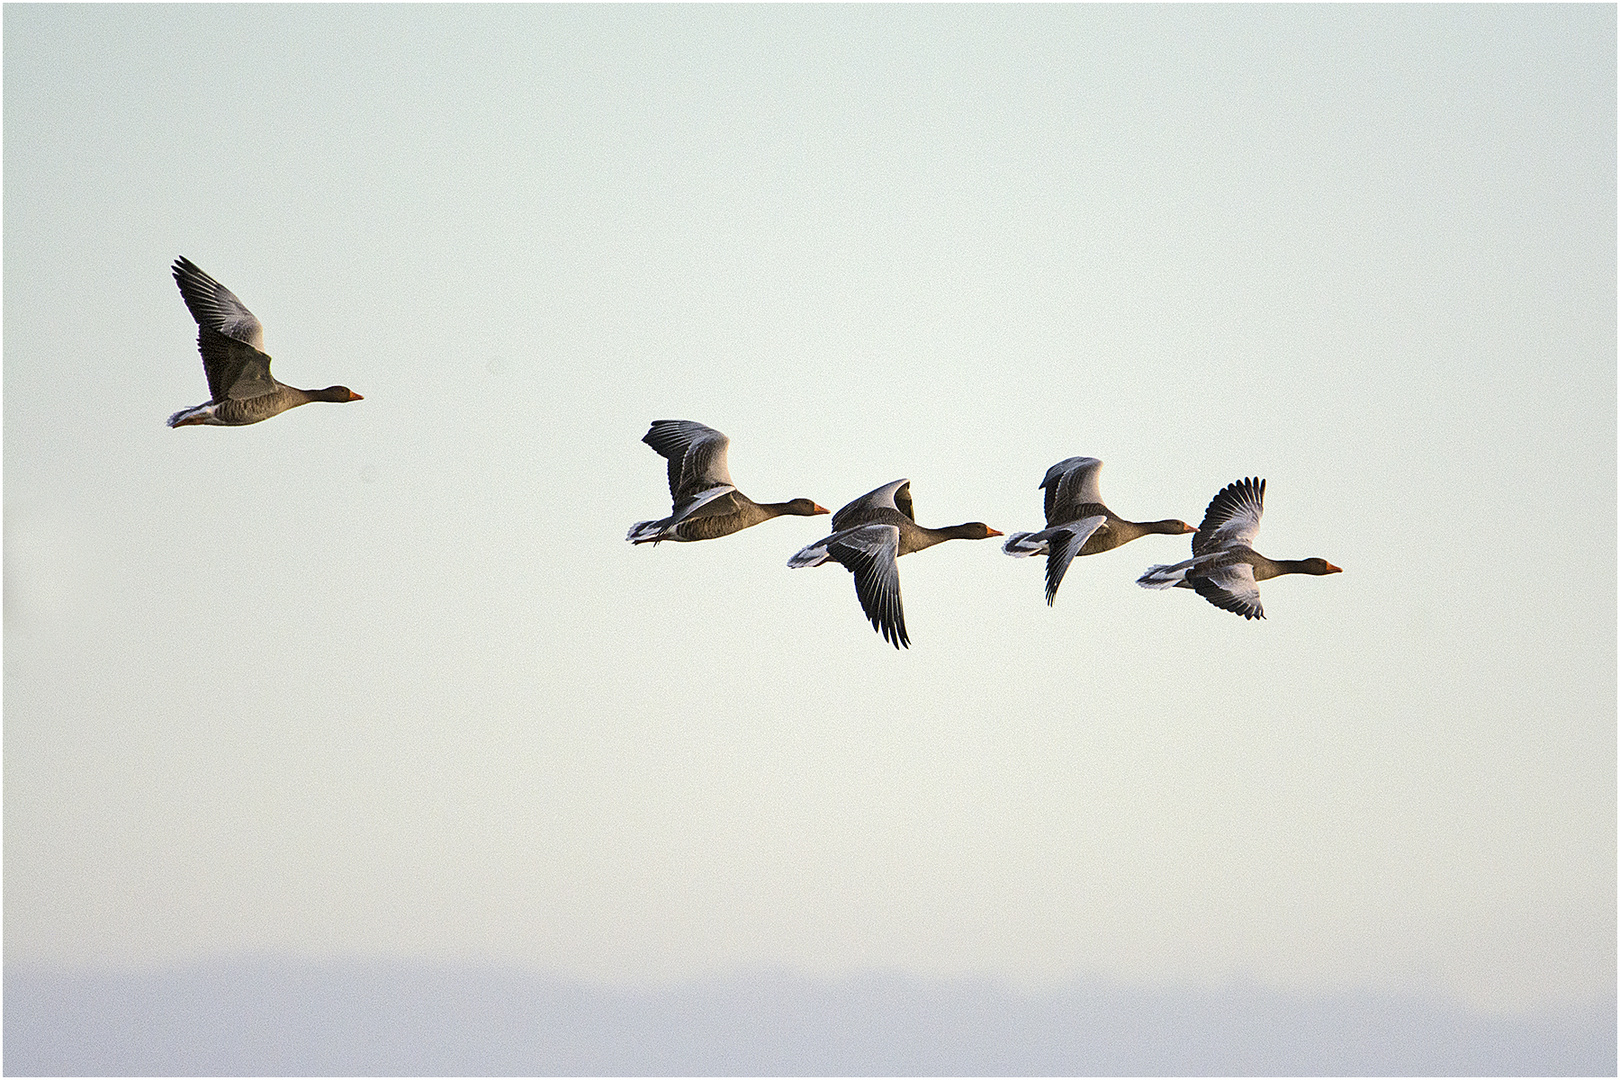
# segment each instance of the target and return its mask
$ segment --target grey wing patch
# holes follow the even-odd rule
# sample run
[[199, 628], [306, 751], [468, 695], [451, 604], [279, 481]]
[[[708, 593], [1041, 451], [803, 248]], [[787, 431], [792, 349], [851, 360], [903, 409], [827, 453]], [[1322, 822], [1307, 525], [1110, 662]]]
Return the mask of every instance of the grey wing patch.
[[270, 357], [253, 346], [218, 332], [206, 326], [200, 326], [198, 344], [212, 399], [216, 402], [228, 399], [246, 400], [274, 393], [279, 389], [269, 370]]
[[183, 256], [177, 258], [172, 267], [172, 273], [186, 305], [200, 327], [204, 327], [262, 352], [264, 345], [262, 324], [234, 294]]
[[727, 465], [729, 438], [720, 432], [697, 422], [682, 420], [662, 420], [653, 422], [642, 441], [668, 460], [668, 474], [671, 499], [677, 502], [707, 488], [719, 486], [734, 486]]
[[1088, 539], [1107, 520], [1102, 515], [1096, 515], [1081, 519], [1069, 525], [1049, 530], [1048, 559], [1046, 570], [1046, 598], [1050, 607], [1054, 602], [1056, 593], [1067, 568]]
[[683, 480], [683, 490], [716, 486], [733, 486], [727, 462], [728, 438], [720, 436], [716, 439], [706, 439], [693, 442], [688, 449], [682, 466]]
[[703, 517], [728, 514], [736, 511], [736, 490], [727, 485], [706, 489], [676, 503], [670, 519], [673, 525]]
[[826, 545], [828, 554], [852, 572], [857, 595], [864, 612], [880, 635], [897, 649], [909, 646], [904, 620], [896, 562], [900, 530], [894, 525], [871, 525], [857, 527], [831, 539]]
[[892, 509], [915, 521], [909, 489], [909, 480], [902, 478], [882, 486], [848, 503], [833, 516], [832, 527], [835, 532], [855, 527], [871, 517], [875, 510]]
[[1052, 466], [1048, 471], [1041, 485], [1045, 490], [1045, 511], [1048, 526], [1063, 524], [1072, 516], [1073, 508], [1085, 504], [1102, 504], [1098, 479], [1098, 473], [1102, 464], [1101, 459], [1079, 456], [1069, 458]]
[[1252, 546], [1257, 534], [1263, 509], [1265, 479], [1250, 478], [1227, 485], [1211, 501], [1192, 543], [1193, 554], [1203, 554], [1239, 545]]
[[1211, 569], [1195, 571], [1187, 575], [1187, 582], [1198, 594], [1217, 607], [1239, 614], [1248, 619], [1264, 618], [1258, 585], [1253, 575], [1253, 568], [1249, 563], [1239, 561]]

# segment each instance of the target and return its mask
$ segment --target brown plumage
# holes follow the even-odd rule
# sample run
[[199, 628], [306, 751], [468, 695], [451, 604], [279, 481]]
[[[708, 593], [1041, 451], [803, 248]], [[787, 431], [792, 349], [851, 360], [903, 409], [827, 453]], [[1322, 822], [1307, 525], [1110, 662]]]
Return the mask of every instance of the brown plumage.
[[209, 402], [174, 413], [167, 421], [169, 427], [197, 425], [238, 426], [256, 423], [310, 401], [348, 402], [364, 399], [343, 385], [310, 391], [282, 384], [270, 374], [270, 356], [263, 352], [263, 329], [257, 318], [232, 293], [183, 256], [176, 259], [171, 270], [183, 298], [199, 327], [198, 345], [211, 395]]
[[691, 542], [728, 535], [778, 516], [813, 516], [830, 512], [807, 498], [775, 503], [758, 503], [735, 489], [726, 461], [729, 439], [719, 431], [689, 420], [655, 420], [642, 441], [668, 460], [668, 476], [673, 507], [671, 515], [665, 519], [637, 522], [630, 529], [626, 539], [635, 544], [669, 540]]
[[1329, 575], [1343, 570], [1321, 558], [1276, 561], [1258, 553], [1252, 546], [1263, 510], [1264, 479], [1250, 478], [1230, 483], [1211, 500], [1201, 525], [1192, 540], [1193, 558], [1173, 565], [1154, 565], [1137, 580], [1144, 588], [1191, 588], [1215, 606], [1250, 619], [1264, 618], [1257, 582], [1289, 574]]
[[1121, 518], [1102, 503], [1098, 478], [1102, 462], [1093, 457], [1073, 457], [1050, 466], [1040, 486], [1045, 489], [1046, 530], [1012, 534], [1003, 546], [1004, 553], [1015, 556], [1047, 555], [1046, 598], [1049, 606], [1072, 559], [1111, 550], [1148, 534], [1181, 535], [1197, 531], [1179, 518], [1135, 523]]
[[797, 552], [787, 563], [792, 568], [819, 565], [831, 559], [852, 571], [858, 598], [865, 613], [878, 633], [897, 648], [910, 647], [902, 607], [896, 561], [899, 556], [921, 550], [951, 539], [982, 539], [1003, 534], [979, 521], [941, 528], [927, 528], [916, 524], [908, 480], [900, 479], [868, 493], [842, 508], [832, 519], [834, 534]]

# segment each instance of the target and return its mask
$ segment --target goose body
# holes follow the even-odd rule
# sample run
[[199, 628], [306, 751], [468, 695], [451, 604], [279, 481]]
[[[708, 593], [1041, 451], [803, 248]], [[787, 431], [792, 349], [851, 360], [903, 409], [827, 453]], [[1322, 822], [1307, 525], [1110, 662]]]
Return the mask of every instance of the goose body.
[[1102, 462], [1094, 457], [1070, 457], [1051, 466], [1039, 486], [1045, 490], [1046, 528], [1037, 532], [1012, 533], [1003, 546], [1004, 553], [1022, 558], [1043, 553], [1047, 558], [1045, 598], [1050, 606], [1066, 571], [1074, 558], [1108, 551], [1148, 534], [1180, 535], [1197, 531], [1178, 518], [1144, 522], [1129, 521], [1116, 515], [1102, 501], [1098, 479]]
[[1272, 560], [1252, 548], [1262, 515], [1265, 480], [1250, 478], [1230, 483], [1213, 498], [1192, 541], [1193, 558], [1176, 564], [1151, 566], [1137, 581], [1145, 588], [1189, 587], [1215, 606], [1250, 619], [1264, 618], [1257, 582], [1284, 575], [1300, 573], [1320, 576], [1343, 571], [1320, 557], [1298, 560]]
[[634, 523], [626, 537], [633, 544], [670, 540], [685, 542], [711, 539], [730, 534], [782, 515], [811, 516], [830, 512], [807, 498], [778, 503], [757, 503], [736, 489], [727, 466], [728, 438], [718, 431], [693, 421], [663, 420], [654, 422], [642, 440], [667, 460], [672, 512], [667, 518]]
[[791, 569], [818, 565], [833, 560], [852, 572], [858, 599], [875, 630], [897, 649], [908, 646], [896, 562], [897, 558], [951, 539], [982, 539], [1003, 534], [978, 521], [937, 529], [917, 525], [907, 479], [899, 479], [868, 493], [841, 508], [832, 520], [833, 534], [800, 550], [787, 562]]
[[270, 373], [270, 356], [263, 351], [263, 328], [258, 320], [235, 295], [183, 256], [176, 259], [171, 269], [182, 296], [199, 327], [198, 345], [211, 395], [209, 402], [174, 413], [167, 421], [169, 427], [196, 425], [238, 426], [256, 423], [311, 401], [347, 402], [364, 399], [343, 385], [308, 391], [280, 383]]

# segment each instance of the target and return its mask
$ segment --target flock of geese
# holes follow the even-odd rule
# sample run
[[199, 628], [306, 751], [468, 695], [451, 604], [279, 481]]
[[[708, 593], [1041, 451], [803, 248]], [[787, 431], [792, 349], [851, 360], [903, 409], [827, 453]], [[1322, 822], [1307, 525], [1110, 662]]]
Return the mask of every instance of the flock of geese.
[[[1189, 587], [1218, 607], [1251, 618], [1264, 618], [1257, 582], [1286, 574], [1328, 575], [1342, 570], [1323, 559], [1272, 560], [1252, 547], [1259, 525], [1266, 481], [1252, 478], [1231, 483], [1213, 497], [1198, 529], [1176, 518], [1136, 523], [1119, 517], [1103, 503], [1097, 478], [1103, 462], [1093, 457], [1071, 457], [1050, 467], [1044, 478], [1046, 529], [1014, 533], [1005, 540], [1003, 551], [1014, 556], [1047, 555], [1045, 598], [1050, 606], [1073, 558], [1105, 552], [1148, 534], [1193, 535], [1191, 560], [1150, 567], [1137, 581], [1145, 588]], [[787, 561], [790, 568], [817, 566], [832, 560], [850, 570], [863, 611], [881, 636], [898, 648], [908, 646], [896, 559], [951, 539], [983, 539], [1004, 534], [978, 521], [940, 528], [924, 527], [916, 522], [908, 479], [902, 477], [849, 502], [832, 517], [832, 534], [801, 549]], [[727, 463], [728, 437], [693, 420], [654, 421], [643, 441], [667, 459], [672, 511], [667, 518], [634, 523], [626, 537], [632, 544], [705, 540], [727, 535], [779, 516], [816, 516], [830, 511], [807, 498], [775, 503], [757, 503], [735, 488]]]
[[[1342, 571], [1324, 559], [1272, 560], [1252, 548], [1262, 514], [1265, 480], [1251, 477], [1228, 484], [1212, 498], [1197, 529], [1176, 518], [1134, 523], [1117, 516], [1103, 503], [1098, 482], [1101, 460], [1074, 456], [1050, 466], [1043, 479], [1046, 528], [1008, 535], [1002, 550], [1012, 556], [1046, 555], [1045, 596], [1050, 606], [1073, 558], [1106, 552], [1148, 534], [1192, 535], [1192, 558], [1151, 567], [1136, 580], [1143, 588], [1189, 588], [1218, 607], [1249, 619], [1264, 618], [1258, 582], [1286, 574], [1326, 575]], [[282, 384], [271, 375], [260, 322], [235, 295], [183, 256], [171, 268], [185, 304], [199, 325], [198, 345], [211, 395], [208, 402], [172, 414], [168, 426], [253, 424], [310, 401], [350, 402], [363, 399], [344, 385], [308, 391]], [[832, 534], [799, 550], [787, 562], [792, 569], [837, 562], [852, 573], [859, 602], [877, 632], [897, 649], [908, 646], [896, 559], [951, 539], [982, 539], [1005, 534], [978, 521], [934, 529], [917, 524], [908, 480], [902, 477], [849, 502], [832, 517]], [[732, 481], [727, 462], [728, 438], [717, 430], [690, 420], [656, 420], [642, 440], [667, 461], [672, 510], [668, 517], [634, 523], [626, 537], [632, 544], [701, 541], [728, 535], [780, 516], [817, 516], [830, 511], [807, 498], [760, 504], [740, 492]]]

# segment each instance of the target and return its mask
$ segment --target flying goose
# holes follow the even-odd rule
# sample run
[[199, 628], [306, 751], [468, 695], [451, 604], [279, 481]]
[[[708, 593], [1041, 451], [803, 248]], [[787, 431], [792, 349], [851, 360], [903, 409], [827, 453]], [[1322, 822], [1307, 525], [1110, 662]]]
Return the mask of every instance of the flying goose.
[[899, 479], [866, 494], [840, 509], [832, 520], [833, 535], [799, 550], [788, 562], [789, 567], [798, 568], [819, 565], [831, 559], [852, 572], [858, 599], [875, 629], [897, 649], [910, 646], [904, 622], [896, 558], [951, 539], [982, 539], [1003, 534], [977, 521], [935, 530], [916, 524], [908, 479]]
[[626, 536], [633, 545], [667, 540], [686, 542], [722, 537], [781, 515], [810, 516], [826, 514], [830, 511], [803, 497], [780, 503], [756, 503], [735, 488], [727, 466], [728, 437], [700, 423], [683, 420], [655, 420], [642, 441], [668, 460], [668, 475], [673, 507], [671, 516], [657, 520], [636, 522]]
[[1341, 568], [1317, 557], [1300, 560], [1272, 560], [1256, 552], [1251, 546], [1259, 528], [1265, 487], [1264, 479], [1250, 478], [1230, 483], [1210, 501], [1202, 523], [1192, 539], [1193, 558], [1176, 564], [1151, 566], [1137, 581], [1144, 588], [1188, 587], [1216, 606], [1251, 619], [1264, 618], [1257, 582], [1288, 574], [1324, 575], [1342, 572]]
[[1005, 554], [1020, 557], [1042, 554], [1047, 556], [1045, 596], [1050, 606], [1066, 571], [1073, 558], [1107, 551], [1150, 533], [1178, 535], [1197, 531], [1183, 520], [1171, 519], [1136, 523], [1118, 517], [1102, 501], [1098, 480], [1102, 460], [1079, 456], [1065, 459], [1050, 467], [1039, 487], [1045, 489], [1046, 530], [1013, 533], [1002, 546]]
[[167, 421], [169, 427], [196, 425], [238, 426], [256, 423], [311, 401], [349, 402], [364, 399], [343, 385], [306, 391], [280, 383], [270, 373], [270, 356], [263, 352], [263, 326], [235, 295], [183, 256], [176, 258], [171, 270], [184, 300], [199, 327], [198, 345], [211, 395], [209, 402], [174, 413]]

